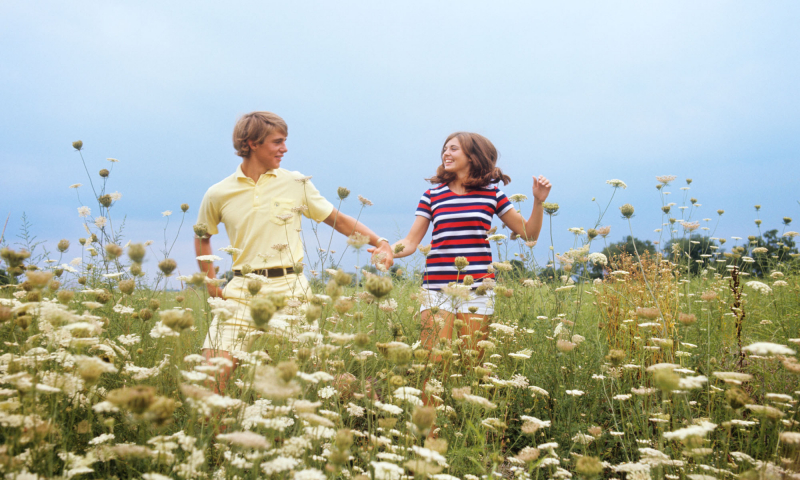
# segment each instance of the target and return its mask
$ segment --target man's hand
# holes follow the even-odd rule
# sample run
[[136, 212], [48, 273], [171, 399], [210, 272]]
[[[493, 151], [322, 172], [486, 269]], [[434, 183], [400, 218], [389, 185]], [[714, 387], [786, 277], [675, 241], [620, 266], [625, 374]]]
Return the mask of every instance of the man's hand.
[[377, 247], [372, 247], [366, 250], [370, 253], [372, 253], [372, 263], [376, 263], [380, 261], [387, 271], [393, 264], [393, 259], [394, 257], [393, 250], [389, 242], [381, 241]]

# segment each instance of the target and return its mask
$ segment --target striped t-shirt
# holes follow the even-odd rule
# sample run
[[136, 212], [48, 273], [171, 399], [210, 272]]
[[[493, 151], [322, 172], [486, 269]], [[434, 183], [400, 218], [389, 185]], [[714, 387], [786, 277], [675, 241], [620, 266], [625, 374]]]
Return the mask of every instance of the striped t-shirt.
[[[446, 184], [442, 184], [425, 192], [422, 197], [416, 210], [416, 215], [429, 219], [433, 222], [432, 248], [427, 258], [423, 286], [432, 290], [440, 290], [451, 282], [462, 280], [465, 275], [472, 275], [476, 282], [472, 288], [476, 288], [484, 278], [494, 278], [494, 273], [488, 273], [488, 267], [492, 261], [491, 247], [487, 239], [487, 231], [491, 229], [492, 215], [502, 216], [514, 207], [502, 191], [495, 186], [490, 186], [470, 191], [462, 196], [452, 192]], [[459, 273], [455, 267], [454, 261], [457, 256], [465, 256], [470, 264]]]

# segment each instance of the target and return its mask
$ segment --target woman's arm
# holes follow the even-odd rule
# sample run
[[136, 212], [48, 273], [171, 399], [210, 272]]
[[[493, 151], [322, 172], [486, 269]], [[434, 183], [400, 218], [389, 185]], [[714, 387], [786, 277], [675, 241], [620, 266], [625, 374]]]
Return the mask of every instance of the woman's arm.
[[521, 214], [514, 209], [510, 210], [500, 218], [514, 233], [528, 241], [537, 241], [541, 230], [543, 217], [543, 204], [550, 192], [551, 185], [548, 179], [540, 175], [539, 178], [533, 177], [533, 184], [532, 191], [534, 199], [534, 205], [529, 219], [525, 221]]
[[409, 232], [405, 238], [392, 245], [393, 250], [399, 245], [403, 245], [403, 249], [398, 253], [394, 253], [394, 258], [401, 258], [413, 254], [424, 237], [430, 224], [430, 220], [421, 216], [417, 216]]

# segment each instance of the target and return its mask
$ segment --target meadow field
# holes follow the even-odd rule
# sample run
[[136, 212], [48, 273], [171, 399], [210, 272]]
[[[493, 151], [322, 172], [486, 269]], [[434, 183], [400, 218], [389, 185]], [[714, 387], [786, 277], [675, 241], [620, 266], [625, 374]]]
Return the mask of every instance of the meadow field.
[[[452, 335], [427, 349], [421, 344], [420, 289], [425, 253], [415, 253], [407, 266], [389, 271], [342, 272], [322, 241], [308, 238], [304, 269], [312, 284], [308, 302], [263, 295], [262, 288], [273, 280], [250, 273], [249, 288], [259, 328], [246, 334], [233, 377], [222, 392], [213, 392], [217, 374], [229, 361], [199, 355], [212, 319], [231, 315], [231, 301], [208, 297], [203, 274], [181, 277], [182, 292], [164, 290], [164, 278], [174, 274], [176, 263], [150, 245], [131, 243], [114, 228], [116, 198], [105, 191], [108, 175], [100, 172], [92, 204], [79, 211], [87, 236], [53, 244], [2, 245], [4, 284], [0, 298], [0, 472], [7, 478], [196, 478], [377, 479], [590, 478], [695, 480], [800, 478], [799, 384], [800, 306], [797, 253], [790, 218], [770, 233], [724, 243], [693, 211], [694, 199], [679, 206], [664, 202], [660, 212], [639, 212], [629, 205], [606, 207], [594, 225], [574, 229], [574, 245], [553, 245], [547, 238], [559, 205], [547, 203], [544, 229], [538, 243], [508, 238], [502, 229], [489, 238], [498, 244], [494, 281], [483, 285], [495, 298], [495, 314], [477, 334], [459, 336], [464, 321], [456, 320]], [[613, 213], [633, 222], [660, 214], [664, 228], [659, 249], [614, 251], [602, 219]], [[469, 295], [470, 277], [446, 290], [457, 301]], [[689, 184], [667, 175], [658, 178], [659, 192]], [[156, 276], [141, 272], [145, 257], [160, 266]], [[228, 248], [216, 262], [224, 271], [236, 249]], [[611, 189], [626, 188], [621, 180], [608, 180]]]

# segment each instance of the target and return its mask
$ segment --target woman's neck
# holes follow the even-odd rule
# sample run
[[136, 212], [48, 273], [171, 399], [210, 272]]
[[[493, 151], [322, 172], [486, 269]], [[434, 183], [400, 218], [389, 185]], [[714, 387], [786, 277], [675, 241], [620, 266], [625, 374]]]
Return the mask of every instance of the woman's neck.
[[468, 174], [457, 174], [455, 179], [448, 183], [448, 188], [452, 191], [457, 194], [462, 194], [467, 193], [467, 189], [464, 185], [467, 181], [469, 179]]

